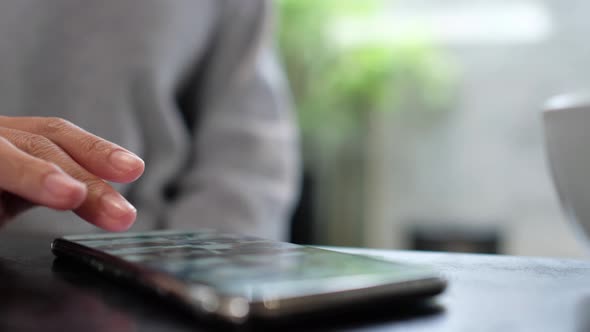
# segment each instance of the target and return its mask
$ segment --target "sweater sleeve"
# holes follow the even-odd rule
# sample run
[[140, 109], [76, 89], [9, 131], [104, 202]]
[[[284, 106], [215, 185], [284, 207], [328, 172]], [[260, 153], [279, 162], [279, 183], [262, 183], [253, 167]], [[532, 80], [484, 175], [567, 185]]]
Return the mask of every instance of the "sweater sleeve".
[[298, 137], [285, 80], [277, 61], [273, 45], [270, 1], [226, 0], [223, 4], [216, 33], [211, 42], [210, 51], [199, 65], [199, 74], [188, 86], [188, 92], [193, 102], [189, 103], [189, 116], [185, 116], [193, 131], [192, 156], [188, 170], [178, 178], [176, 198], [172, 201], [167, 220], [168, 227], [179, 228], [191, 228], [206, 227], [275, 239], [285, 239], [292, 206], [298, 192], [299, 168], [299, 154]]

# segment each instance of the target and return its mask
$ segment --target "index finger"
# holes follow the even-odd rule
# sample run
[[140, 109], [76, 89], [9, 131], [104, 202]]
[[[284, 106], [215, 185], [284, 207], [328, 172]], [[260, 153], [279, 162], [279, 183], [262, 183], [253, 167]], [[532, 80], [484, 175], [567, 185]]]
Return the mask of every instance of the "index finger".
[[46, 137], [60, 147], [74, 159], [79, 164], [90, 172], [103, 179], [116, 182], [126, 183], [134, 181], [142, 175], [145, 166], [143, 160], [129, 151], [115, 144], [90, 133], [66, 120], [60, 118], [42, 117], [10, 117], [0, 116], [0, 125], [10, 128], [29, 132]]

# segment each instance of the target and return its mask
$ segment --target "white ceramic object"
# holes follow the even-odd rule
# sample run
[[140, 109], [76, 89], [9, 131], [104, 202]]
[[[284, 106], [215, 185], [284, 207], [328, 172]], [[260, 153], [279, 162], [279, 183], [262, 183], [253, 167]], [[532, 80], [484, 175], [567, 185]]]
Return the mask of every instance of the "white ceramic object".
[[545, 106], [543, 113], [543, 120], [545, 132], [545, 143], [548, 161], [552, 174], [554, 183], [561, 201], [562, 207], [568, 219], [585, 233], [586, 239], [590, 238], [590, 94], [584, 93], [573, 94], [557, 96], [549, 100]]

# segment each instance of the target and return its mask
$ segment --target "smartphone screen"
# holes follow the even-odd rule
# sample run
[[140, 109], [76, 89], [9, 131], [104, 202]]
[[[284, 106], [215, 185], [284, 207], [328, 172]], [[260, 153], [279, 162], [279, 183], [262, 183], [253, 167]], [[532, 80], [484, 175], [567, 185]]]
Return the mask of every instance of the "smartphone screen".
[[[204, 287], [217, 298], [242, 299], [248, 304], [248, 313], [260, 316], [278, 316], [336, 304], [342, 301], [352, 301], [372, 296], [436, 294], [444, 289], [445, 281], [427, 267], [399, 264], [361, 256], [247, 236], [209, 231], [194, 232], [162, 231], [154, 232], [107, 235], [69, 236], [55, 241], [53, 247], [56, 254], [90, 258], [95, 266], [108, 266], [107, 270], [118, 273], [135, 271], [134, 278], [138, 278], [151, 272], [174, 279], [179, 284], [183, 285], [188, 296], [196, 289], [203, 291]], [[162, 283], [160, 278], [151, 278], [151, 283]]]

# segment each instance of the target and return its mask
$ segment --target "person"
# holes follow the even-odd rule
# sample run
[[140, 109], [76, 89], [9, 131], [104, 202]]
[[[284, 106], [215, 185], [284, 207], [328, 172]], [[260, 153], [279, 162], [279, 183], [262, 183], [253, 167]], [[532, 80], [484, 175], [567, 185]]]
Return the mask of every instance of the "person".
[[0, 221], [7, 230], [43, 230], [58, 234], [87, 233], [99, 228], [107, 231], [210, 228], [285, 240], [290, 210], [296, 198], [299, 173], [298, 139], [285, 80], [274, 51], [271, 0], [159, 1], [109, 0], [85, 2], [68, 0], [8, 0], [0, 2], [0, 194]]

